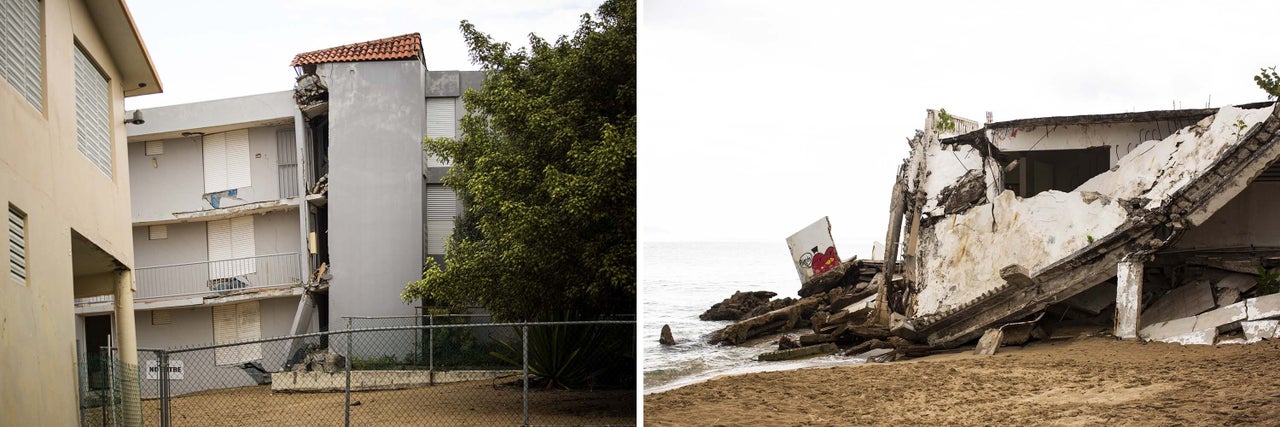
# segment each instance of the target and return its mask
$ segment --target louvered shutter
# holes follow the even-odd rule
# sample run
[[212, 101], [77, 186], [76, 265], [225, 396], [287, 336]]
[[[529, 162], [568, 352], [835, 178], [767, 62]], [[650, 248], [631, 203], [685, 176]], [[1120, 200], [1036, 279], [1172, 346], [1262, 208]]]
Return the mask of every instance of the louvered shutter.
[[106, 79], [79, 46], [74, 47], [74, 61], [76, 112], [77, 146], [80, 152], [108, 177], [112, 177], [112, 171], [110, 134], [111, 130], [109, 108], [110, 101], [108, 84]]
[[[431, 138], [443, 137], [456, 138], [455, 127], [455, 98], [428, 98], [426, 103], [427, 117], [427, 136]], [[427, 161], [427, 167], [445, 167], [450, 165], [428, 152]]]
[[225, 157], [227, 176], [225, 189], [237, 189], [251, 186], [250, 175], [250, 153], [248, 132], [247, 128], [226, 133], [226, 159]]
[[234, 218], [230, 220], [231, 258], [235, 259], [232, 270], [235, 276], [245, 275], [256, 271], [256, 262], [254, 258], [256, 254], [256, 248], [254, 238], [254, 216], [249, 216]]
[[224, 133], [203, 136], [203, 160], [205, 187], [205, 193], [212, 193], [227, 190], [226, 137]]
[[298, 196], [297, 153], [295, 147], [295, 130], [282, 130], [277, 132], [277, 151], [279, 194], [279, 198], [286, 198]]
[[[261, 328], [259, 306], [259, 301], [251, 301], [236, 305], [238, 321], [237, 340], [242, 341], [256, 340], [261, 338]], [[239, 363], [262, 359], [262, 343], [239, 345]]]
[[207, 222], [207, 232], [209, 268], [210, 279], [216, 279], [234, 277], [232, 265], [228, 260], [232, 258], [231, 225], [229, 220], [217, 220]]
[[[238, 328], [237, 309], [236, 305], [220, 305], [213, 307], [213, 323], [215, 344], [226, 344], [238, 341]], [[231, 365], [239, 363], [240, 357], [240, 347], [222, 347], [215, 349], [215, 365]]]
[[27, 280], [25, 247], [26, 241], [26, 217], [11, 206], [8, 212], [8, 231], [10, 275], [11, 279], [20, 284], [25, 285]]
[[159, 140], [157, 141], [148, 141], [144, 143], [144, 151], [145, 155], [149, 156], [162, 155], [164, 152], [164, 140]]
[[42, 91], [43, 73], [41, 46], [41, 30], [40, 7], [38, 0], [14, 0], [0, 2], [0, 78], [6, 81], [30, 103], [38, 110], [42, 109], [43, 95]]
[[453, 232], [454, 224], [454, 219], [457, 214], [457, 199], [453, 190], [443, 186], [427, 186], [427, 199], [425, 216], [427, 225], [427, 255], [443, 255], [445, 251], [444, 243]]

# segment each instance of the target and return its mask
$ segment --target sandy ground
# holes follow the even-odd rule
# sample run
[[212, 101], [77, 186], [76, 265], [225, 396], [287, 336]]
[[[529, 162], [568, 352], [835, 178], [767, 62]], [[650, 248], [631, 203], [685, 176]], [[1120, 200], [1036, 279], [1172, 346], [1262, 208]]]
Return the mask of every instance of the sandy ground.
[[[521, 388], [513, 383], [495, 386], [488, 381], [448, 384], [404, 390], [353, 392], [351, 416], [351, 425], [412, 425], [416, 426], [501, 425], [518, 425], [523, 423]], [[173, 426], [235, 426], [258, 425], [283, 426], [320, 426], [343, 425], [344, 393], [271, 393], [269, 386], [255, 386], [198, 393], [174, 398], [171, 402], [171, 418]], [[530, 390], [530, 424], [579, 425], [636, 424], [636, 393], [630, 390], [607, 391]], [[146, 425], [158, 425], [158, 401], [151, 400], [142, 402]]]
[[690, 425], [1180, 425], [1280, 425], [1280, 343], [1267, 341], [1246, 345], [1188, 346], [1158, 343], [1123, 342], [1095, 336], [1004, 348], [994, 356], [982, 357], [966, 353], [942, 355], [901, 362], [762, 373], [726, 377], [644, 397], [644, 423], [653, 426]]

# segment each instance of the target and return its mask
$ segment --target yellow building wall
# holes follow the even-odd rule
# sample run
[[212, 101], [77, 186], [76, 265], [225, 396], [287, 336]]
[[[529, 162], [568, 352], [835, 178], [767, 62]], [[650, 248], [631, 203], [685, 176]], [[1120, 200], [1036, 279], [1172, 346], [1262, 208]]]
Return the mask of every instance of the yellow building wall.
[[[43, 109], [36, 109], [9, 84], [0, 78], [0, 207], [12, 204], [27, 213], [27, 285], [21, 285], [10, 279], [7, 269], [0, 278], [0, 394], [0, 425], [29, 426], [69, 426], [78, 424], [78, 385], [72, 263], [71, 230], [75, 230], [129, 268], [133, 267], [129, 185], [123, 99], [118, 70], [82, 0], [46, 0], [42, 2], [44, 83]], [[113, 176], [108, 178], [77, 150], [73, 53], [76, 40], [104, 71], [110, 81]], [[7, 239], [4, 240], [4, 265], [8, 265]]]

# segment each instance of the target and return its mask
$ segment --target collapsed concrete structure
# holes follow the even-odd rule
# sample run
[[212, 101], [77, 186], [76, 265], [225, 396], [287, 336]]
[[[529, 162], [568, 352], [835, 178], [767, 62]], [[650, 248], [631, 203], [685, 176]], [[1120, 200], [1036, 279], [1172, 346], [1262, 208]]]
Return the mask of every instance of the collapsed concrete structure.
[[[1256, 276], [1280, 260], [1280, 222], [1269, 212], [1280, 203], [1267, 196], [1280, 190], [1280, 170], [1272, 167], [1280, 152], [1277, 136], [1280, 119], [1273, 103], [1231, 107], [1029, 119], [985, 124], [980, 129], [976, 122], [929, 111], [924, 129], [911, 138], [911, 156], [902, 163], [894, 193], [886, 248], [902, 250], [902, 282], [890, 281], [882, 289], [877, 321], [889, 325], [893, 334], [937, 347], [952, 347], [974, 340], [988, 328], [1025, 319], [1053, 307], [1067, 311], [1071, 305], [1115, 306], [1114, 332], [1117, 337], [1212, 343], [1220, 330], [1241, 329], [1241, 321], [1264, 320], [1275, 301], [1255, 290]], [[1254, 336], [1266, 335], [1268, 322], [1247, 325]]]
[[892, 193], [884, 258], [901, 262], [853, 260], [803, 282], [798, 301], [742, 319], [709, 337], [711, 342], [739, 344], [761, 335], [808, 327], [814, 334], [779, 340], [779, 353], [762, 355], [762, 361], [834, 352], [807, 346], [836, 343], [849, 355], [890, 347], [899, 355], [919, 355], [964, 345], [987, 333], [979, 350], [989, 354], [998, 346], [1051, 337], [1054, 329], [1076, 321], [1121, 337], [1184, 343], [1248, 342], [1280, 335], [1280, 220], [1270, 213], [1280, 208], [1280, 165], [1274, 164], [1280, 156], [1280, 109], [1269, 102], [1219, 108], [1037, 118], [983, 124], [931, 110], [910, 143], [910, 155], [901, 165]]

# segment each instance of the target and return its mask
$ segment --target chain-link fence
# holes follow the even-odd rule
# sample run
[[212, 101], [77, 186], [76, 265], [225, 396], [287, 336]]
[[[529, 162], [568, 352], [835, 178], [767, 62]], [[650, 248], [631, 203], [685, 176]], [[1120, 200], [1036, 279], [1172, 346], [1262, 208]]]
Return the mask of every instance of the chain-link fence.
[[143, 419], [150, 425], [634, 425], [636, 416], [635, 327], [634, 320], [536, 323], [490, 323], [485, 317], [434, 314], [421, 318], [352, 318], [347, 321], [362, 328], [150, 352], [140, 359]]
[[137, 399], [139, 395], [140, 373], [137, 365], [121, 362], [117, 349], [104, 347], [87, 351], [78, 351], [78, 360], [80, 416], [82, 426], [111, 426], [140, 425], [142, 421]]

